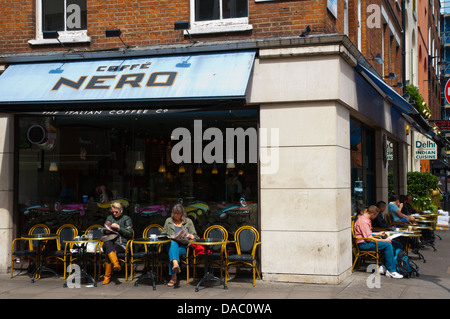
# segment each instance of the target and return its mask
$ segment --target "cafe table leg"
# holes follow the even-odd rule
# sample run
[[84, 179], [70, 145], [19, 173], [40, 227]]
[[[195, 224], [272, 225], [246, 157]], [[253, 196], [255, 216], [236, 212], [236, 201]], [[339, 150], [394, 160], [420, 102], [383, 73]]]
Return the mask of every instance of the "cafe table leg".
[[228, 288], [224, 281], [217, 277], [213, 275], [213, 263], [212, 258], [213, 258], [212, 254], [208, 254], [210, 250], [208, 246], [206, 246], [205, 253], [205, 274], [203, 278], [199, 281], [195, 289], [195, 292], [198, 292], [199, 290], [200, 285], [205, 281], [216, 281], [224, 285], [224, 289], [228, 289]]
[[[157, 245], [148, 245], [150, 246], [151, 254], [150, 259], [151, 257], [151, 263], [150, 270], [148, 271], [137, 279], [134, 285], [137, 287], [141, 281], [142, 280], [148, 278], [150, 278], [152, 281], [153, 290], [156, 290], [156, 282], [157, 278], [159, 278], [163, 279], [163, 283], [166, 284], [166, 280], [164, 279], [155, 272], [155, 270], [157, 267], [156, 263], [157, 255]], [[146, 262], [146, 267], [147, 265], [147, 260]]]
[[59, 275], [52, 269], [43, 265], [42, 258], [42, 245], [41, 241], [38, 241], [37, 254], [37, 266], [35, 272], [32, 274], [31, 279], [32, 277], [31, 282], [34, 283], [38, 275], [40, 280], [40, 274], [45, 271], [53, 273], [56, 277], [57, 278], [59, 278]]

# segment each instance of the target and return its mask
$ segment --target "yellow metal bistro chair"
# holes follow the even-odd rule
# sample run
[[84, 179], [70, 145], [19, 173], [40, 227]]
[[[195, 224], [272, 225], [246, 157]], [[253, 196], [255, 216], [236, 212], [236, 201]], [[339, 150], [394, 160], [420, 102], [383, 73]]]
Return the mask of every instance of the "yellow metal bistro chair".
[[253, 276], [253, 288], [255, 285], [255, 274], [257, 274], [259, 279], [261, 280], [260, 274], [257, 268], [256, 259], [256, 247], [260, 244], [258, 231], [252, 226], [242, 226], [235, 232], [234, 239], [234, 243], [236, 247], [236, 254], [226, 255], [225, 268], [225, 285], [227, 284], [228, 272], [228, 268], [231, 266], [248, 266], [252, 268]]
[[70, 224], [67, 224], [60, 226], [56, 233], [58, 237], [56, 241], [56, 250], [52, 251], [46, 252], [45, 257], [46, 255], [46, 260], [50, 260], [55, 259], [64, 263], [64, 279], [66, 279], [66, 275], [67, 263], [70, 262], [71, 258], [70, 248], [73, 246], [67, 244], [65, 241], [74, 239], [78, 234], [78, 229], [74, 225]]
[[[352, 267], [352, 273], [355, 268], [358, 269], [361, 261], [367, 259], [367, 258], [376, 260], [377, 269], [377, 273], [379, 271], [379, 267], [380, 253], [378, 249], [378, 245], [377, 241], [372, 238], [364, 238], [360, 237], [356, 238], [355, 236], [354, 227], [355, 222], [353, 220], [351, 226], [352, 237], [352, 241], [354, 257], [354, 261]], [[375, 242], [375, 250], [361, 250], [358, 245], [357, 242], [358, 239], [370, 240]]]
[[[206, 229], [203, 235], [203, 238], [219, 238], [224, 240], [224, 244], [219, 246], [214, 245], [212, 248], [213, 258], [214, 263], [218, 265], [220, 269], [220, 275], [222, 280], [223, 276], [223, 271], [226, 266], [225, 260], [226, 256], [225, 252], [228, 239], [228, 233], [226, 229], [222, 226], [218, 225], [212, 225]], [[196, 275], [196, 267], [199, 262], [199, 257], [196, 255], [194, 250], [193, 263], [192, 261], [193, 269], [193, 276], [194, 282]]]
[[[137, 251], [132, 241], [129, 246], [130, 248], [129, 260], [130, 268], [130, 280], [133, 280], [134, 269], [135, 265], [139, 262], [145, 261], [147, 257], [157, 258], [157, 256], [148, 256], [149, 253], [147, 245], [144, 245], [144, 251]], [[144, 229], [142, 238], [148, 238], [152, 234], [160, 235], [163, 229], [162, 225], [156, 224], [151, 224]], [[158, 255], [161, 250], [161, 247], [157, 248]]]
[[[17, 250], [15, 249], [16, 245], [21, 241], [26, 240], [19, 237], [13, 240], [12, 243], [11, 266], [11, 278], [13, 277], [14, 263], [23, 256], [29, 260], [36, 260], [36, 253], [37, 243], [32, 243], [34, 242], [28, 239], [28, 249], [25, 248]], [[28, 233], [29, 235], [36, 234], [50, 234], [50, 230], [48, 226], [44, 224], [36, 224], [30, 229]]]

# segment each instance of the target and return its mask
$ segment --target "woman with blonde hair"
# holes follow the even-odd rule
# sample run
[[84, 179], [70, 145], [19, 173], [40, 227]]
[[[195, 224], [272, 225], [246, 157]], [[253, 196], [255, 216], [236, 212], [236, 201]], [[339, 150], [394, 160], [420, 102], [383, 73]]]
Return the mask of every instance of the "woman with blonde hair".
[[188, 244], [188, 241], [193, 240], [198, 238], [194, 225], [191, 219], [188, 218], [184, 207], [182, 204], [178, 203], [172, 208], [171, 217], [166, 219], [161, 235], [172, 237], [177, 234], [183, 229], [188, 232], [187, 241], [181, 241], [173, 239], [168, 247], [169, 261], [169, 274], [171, 278], [168, 284], [169, 287], [174, 287], [177, 283], [177, 275], [181, 270], [179, 262], [181, 255], [185, 255], [187, 253], [186, 249]]
[[114, 233], [118, 236], [111, 236], [111, 239], [103, 242], [103, 249], [105, 253], [105, 271], [103, 284], [109, 284], [113, 271], [120, 271], [121, 268], [118, 260], [117, 253], [124, 252], [128, 240], [131, 239], [133, 231], [133, 226], [131, 218], [123, 213], [124, 204], [120, 201], [116, 200], [116, 201], [111, 202], [111, 214], [107, 216], [105, 223], [106, 228], [103, 231], [106, 236]]

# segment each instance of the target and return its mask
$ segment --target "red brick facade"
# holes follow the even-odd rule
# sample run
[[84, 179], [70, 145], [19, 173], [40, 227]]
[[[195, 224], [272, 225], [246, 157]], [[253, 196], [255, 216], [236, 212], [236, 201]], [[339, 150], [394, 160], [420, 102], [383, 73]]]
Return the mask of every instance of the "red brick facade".
[[[87, 12], [88, 34], [91, 38], [91, 44], [79, 44], [70, 46], [77, 48], [87, 47], [91, 49], [100, 49], [122, 44], [117, 38], [105, 38], [104, 29], [120, 28], [127, 44], [135, 46], [148, 46], [189, 42], [189, 38], [185, 36], [178, 30], [174, 30], [174, 22], [181, 21], [189, 21], [189, 12], [190, 4], [189, 0], [146, 0], [135, 2], [121, 0], [107, 1], [97, 1], [87, 0]], [[223, 33], [208, 35], [196, 35], [196, 39], [203, 41], [214, 41], [253, 38], [263, 38], [299, 35], [306, 26], [310, 25], [313, 33], [342, 33], [343, 29], [342, 19], [333, 17], [327, 10], [327, 2], [323, 0], [256, 2], [249, 0], [249, 23], [253, 27], [252, 31]], [[0, 27], [3, 31], [0, 41], [0, 53], [44, 51], [59, 49], [58, 46], [30, 46], [27, 41], [35, 38], [36, 30], [36, 10], [35, 1], [11, 1], [2, 4], [2, 13], [3, 17], [0, 21]], [[342, 16], [343, 2], [339, 1], [338, 13]]]
[[[92, 40], [88, 43], [64, 44], [72, 49], [85, 50], [100, 50], [123, 46], [118, 38], [106, 38], [104, 30], [118, 27], [122, 32], [122, 38], [128, 45], [137, 47], [189, 43], [190, 39], [180, 30], [174, 30], [174, 22], [190, 20], [190, 0], [145, 0], [137, 2], [121, 0], [109, 0], [99, 1], [87, 0], [87, 34]], [[327, 8], [327, 0], [292, 0], [259, 2], [248, 0], [248, 23], [252, 26], [251, 30], [235, 32], [225, 32], [210, 34], [195, 34], [194, 39], [204, 42], [271, 38], [300, 35], [308, 24], [311, 28], [311, 34], [342, 34], [346, 31], [345, 20], [345, 0], [337, 0], [337, 18], [333, 16]], [[368, 60], [382, 53], [385, 64], [381, 65], [374, 61], [369, 61], [380, 75], [386, 76], [392, 72], [398, 77], [394, 80], [386, 79], [387, 83], [392, 86], [402, 81], [402, 18], [400, 5], [401, 1], [389, 0], [348, 0], [348, 36]], [[64, 50], [59, 44], [30, 45], [28, 41], [36, 38], [36, 1], [22, 0], [3, 2], [2, 7], [0, 54], [14, 54], [41, 53]], [[424, 96], [428, 101], [428, 90], [439, 92], [438, 85], [428, 88], [428, 69], [426, 68], [419, 67], [419, 86]], [[419, 54], [423, 56], [419, 63], [423, 66], [428, 59], [424, 41], [428, 36], [420, 26], [418, 34]], [[377, 14], [381, 27], [368, 27], [367, 20], [373, 14]], [[425, 17], [420, 16], [419, 20], [432, 24], [432, 15], [428, 13]], [[429, 5], [427, 0], [418, 0], [419, 16], [423, 6]], [[433, 110], [433, 118], [440, 118], [438, 108]], [[373, 11], [367, 10], [368, 5], [376, 5], [377, 10]], [[440, 105], [434, 98], [429, 103]], [[438, 34], [438, 30], [434, 27], [432, 34]]]

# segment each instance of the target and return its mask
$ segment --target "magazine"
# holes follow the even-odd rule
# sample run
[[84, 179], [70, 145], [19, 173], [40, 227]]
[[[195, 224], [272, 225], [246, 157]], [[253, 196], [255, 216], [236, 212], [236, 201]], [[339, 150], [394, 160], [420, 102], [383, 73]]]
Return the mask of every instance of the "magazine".
[[186, 228], [181, 228], [181, 230], [175, 234], [171, 236], [169, 236], [169, 238], [174, 240], [178, 242], [185, 243], [187, 243], [189, 239], [189, 237], [188, 239], [189, 234]]

